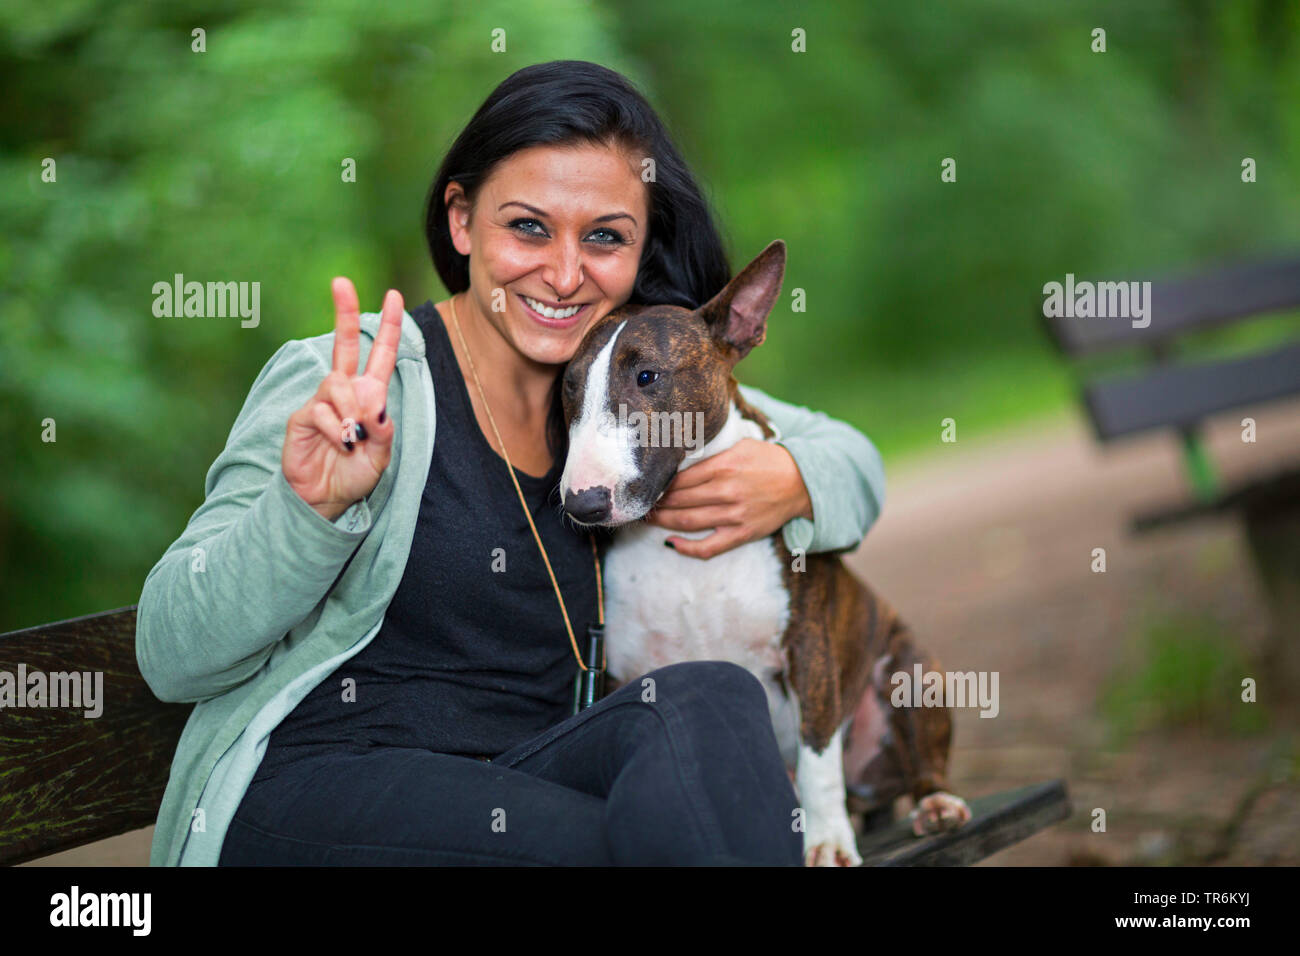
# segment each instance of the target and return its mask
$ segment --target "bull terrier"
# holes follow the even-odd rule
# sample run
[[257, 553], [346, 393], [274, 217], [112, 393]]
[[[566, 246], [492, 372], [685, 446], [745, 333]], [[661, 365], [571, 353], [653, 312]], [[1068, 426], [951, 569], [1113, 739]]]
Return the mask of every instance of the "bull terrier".
[[785, 244], [777, 239], [710, 301], [697, 310], [665, 305], [620, 307], [590, 328], [562, 378], [562, 397], [570, 444], [560, 486], [563, 508], [577, 525], [617, 528], [605, 557], [607, 669], [614, 686], [680, 660], [727, 660], [749, 669], [766, 689], [775, 732], [804, 812], [804, 853], [807, 866], [861, 865], [851, 815], [891, 809], [895, 798], [907, 793], [913, 799], [912, 826], [917, 835], [961, 826], [971, 815], [964, 801], [946, 791], [945, 775], [952, 729], [949, 707], [891, 706], [890, 675], [920, 663], [929, 671], [938, 665], [916, 648], [909, 630], [891, 607], [855, 577], [835, 554], [791, 555], [780, 532], [701, 561], [663, 546], [671, 531], [641, 522], [679, 470], [720, 452], [746, 437], [769, 441], [780, 437], [763, 414], [743, 400], [733, 373], [735, 365], [765, 338], [767, 318], [779, 293], [785, 269]]

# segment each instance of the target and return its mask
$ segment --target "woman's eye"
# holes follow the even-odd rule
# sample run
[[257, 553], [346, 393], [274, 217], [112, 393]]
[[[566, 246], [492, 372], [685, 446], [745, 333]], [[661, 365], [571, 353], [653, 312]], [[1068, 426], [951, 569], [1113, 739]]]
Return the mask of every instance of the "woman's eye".
[[644, 387], [656, 381], [659, 377], [660, 373], [652, 370], [644, 369], [638, 372], [637, 379], [637, 386]]
[[606, 228], [602, 228], [591, 233], [592, 236], [601, 235], [605, 237], [598, 240], [598, 244], [607, 244], [611, 245], [618, 244], [622, 244], [626, 241], [622, 235], [614, 230]]
[[545, 230], [536, 219], [515, 219], [510, 223], [510, 227], [531, 236], [546, 236]]

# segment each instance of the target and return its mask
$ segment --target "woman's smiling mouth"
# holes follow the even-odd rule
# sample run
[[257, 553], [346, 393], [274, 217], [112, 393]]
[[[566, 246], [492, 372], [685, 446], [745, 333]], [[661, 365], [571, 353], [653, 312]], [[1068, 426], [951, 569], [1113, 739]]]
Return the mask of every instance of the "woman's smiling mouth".
[[556, 308], [531, 297], [519, 294], [519, 297], [530, 317], [544, 325], [554, 328], [565, 328], [573, 325], [584, 313], [590, 303], [584, 303], [560, 308]]

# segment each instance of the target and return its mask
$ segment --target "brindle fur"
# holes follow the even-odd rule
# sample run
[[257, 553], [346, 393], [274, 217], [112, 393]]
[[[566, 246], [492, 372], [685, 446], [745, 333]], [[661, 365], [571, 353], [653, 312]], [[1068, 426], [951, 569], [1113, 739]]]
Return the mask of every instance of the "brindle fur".
[[[788, 671], [778, 677], [788, 694], [792, 688], [800, 704], [802, 741], [820, 752], [840, 726], [852, 715], [843, 743], [845, 754], [873, 742], [855, 739], [855, 734], [883, 733], [876, 756], [852, 777], [846, 776], [849, 811], [861, 814], [888, 804], [906, 794], [914, 800], [947, 788], [946, 771], [952, 731], [949, 707], [892, 707], [889, 674], [910, 670], [918, 660], [925, 671], [940, 670], [938, 660], [917, 649], [912, 633], [895, 609], [852, 573], [837, 555], [822, 553], [803, 555], [803, 570], [795, 570], [796, 561], [779, 532], [771, 536], [782, 560], [784, 582], [790, 597], [790, 623], [781, 641]], [[764, 415], [742, 399], [736, 404], [742, 415], [758, 424], [767, 436], [774, 434]], [[888, 728], [867, 727], [872, 709], [866, 695], [874, 695], [880, 711], [888, 716]]]

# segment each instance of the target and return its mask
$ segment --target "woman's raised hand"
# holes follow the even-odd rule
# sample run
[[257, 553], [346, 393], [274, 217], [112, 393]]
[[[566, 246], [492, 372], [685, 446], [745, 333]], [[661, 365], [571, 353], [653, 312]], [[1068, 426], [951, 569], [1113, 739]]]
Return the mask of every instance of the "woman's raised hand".
[[338, 276], [332, 283], [336, 314], [332, 369], [309, 401], [289, 417], [282, 454], [282, 468], [290, 486], [312, 508], [331, 521], [373, 490], [390, 460], [395, 426], [386, 409], [388, 385], [396, 363], [404, 306], [400, 293], [389, 289], [383, 304], [381, 325], [370, 352], [364, 373], [357, 375], [360, 344], [360, 314], [357, 294], [351, 280]]

